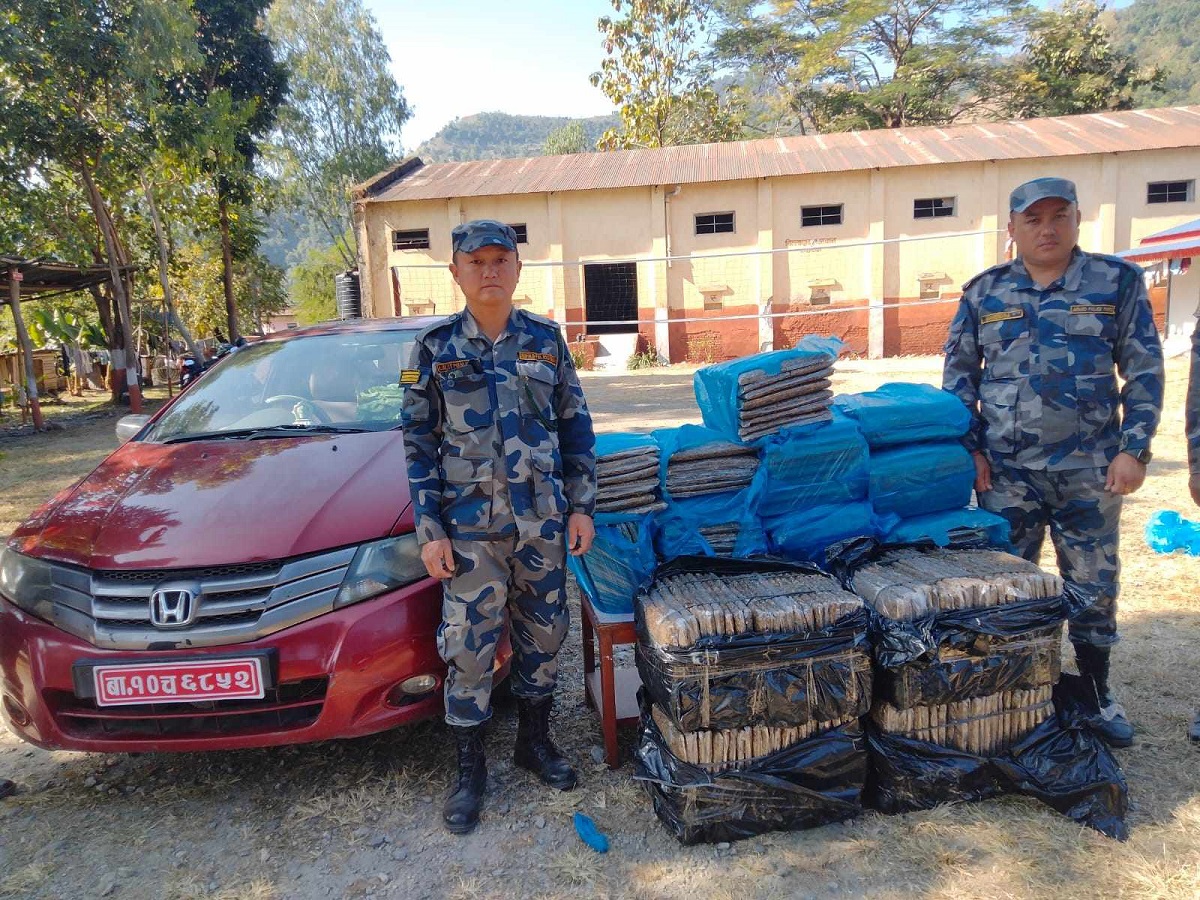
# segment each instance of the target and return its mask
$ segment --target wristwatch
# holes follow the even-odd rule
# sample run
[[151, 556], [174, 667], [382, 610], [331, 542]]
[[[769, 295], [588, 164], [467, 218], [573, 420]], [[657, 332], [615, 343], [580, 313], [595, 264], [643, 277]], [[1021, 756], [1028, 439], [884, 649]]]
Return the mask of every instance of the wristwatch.
[[1131, 456], [1144, 465], [1148, 465], [1152, 458], [1152, 452], [1148, 449], [1141, 449], [1139, 450], [1128, 450], [1122, 451]]

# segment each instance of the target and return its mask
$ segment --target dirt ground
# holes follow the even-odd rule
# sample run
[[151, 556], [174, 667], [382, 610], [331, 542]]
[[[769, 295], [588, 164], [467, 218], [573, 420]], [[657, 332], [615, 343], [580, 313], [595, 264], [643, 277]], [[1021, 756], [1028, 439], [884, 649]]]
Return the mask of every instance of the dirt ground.
[[[1167, 406], [1146, 485], [1127, 505], [1123, 530], [1122, 641], [1114, 657], [1115, 685], [1141, 734], [1136, 747], [1118, 754], [1130, 784], [1132, 839], [1122, 845], [1081, 827], [1030, 800], [1004, 799], [895, 817], [868, 813], [851, 822], [800, 833], [770, 835], [728, 846], [683, 848], [661, 828], [626, 765], [614, 772], [601, 765], [598, 723], [583, 703], [578, 607], [564, 656], [555, 724], [559, 742], [581, 769], [581, 787], [566, 795], [543, 788], [510, 763], [514, 710], [500, 706], [488, 737], [491, 777], [487, 806], [478, 832], [459, 839], [442, 832], [438, 810], [450, 776], [452, 745], [442, 725], [431, 723], [358, 741], [222, 754], [125, 756], [42, 751], [0, 735], [0, 773], [16, 780], [21, 793], [0, 803], [0, 897], [72, 898], [95, 897], [232, 900], [236, 898], [676, 898], [680, 900], [815, 897], [941, 898], [1058, 897], [1194, 898], [1200, 895], [1200, 749], [1186, 741], [1186, 727], [1200, 699], [1200, 598], [1200, 558], [1151, 554], [1142, 536], [1148, 514], [1163, 507], [1189, 512], [1182, 424], [1186, 361], [1170, 361]], [[6, 533], [44, 499], [90, 470], [115, 444], [110, 417], [38, 436], [0, 437], [0, 534]], [[601, 430], [645, 429], [699, 420], [692, 398], [690, 369], [621, 376], [588, 375], [583, 384]], [[865, 390], [894, 379], [937, 382], [941, 362], [925, 358], [839, 363], [837, 390]], [[586, 811], [613, 840], [607, 856], [594, 855], [573, 836], [570, 813]]]

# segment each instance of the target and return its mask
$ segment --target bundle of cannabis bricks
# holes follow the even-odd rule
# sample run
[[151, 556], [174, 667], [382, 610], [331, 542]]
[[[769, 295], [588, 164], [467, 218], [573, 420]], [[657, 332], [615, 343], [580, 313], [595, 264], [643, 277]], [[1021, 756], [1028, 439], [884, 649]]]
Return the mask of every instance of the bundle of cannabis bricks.
[[830, 388], [834, 369], [832, 357], [818, 356], [810, 359], [800, 359], [784, 362], [777, 375], [761, 371], [742, 372], [738, 378], [738, 435], [742, 441], [753, 441], [778, 431], [783, 427], [830, 420], [833, 394]]
[[[783, 563], [684, 557], [663, 565], [636, 602], [637, 662], [643, 685], [643, 732], [638, 754], [639, 778], [646, 783], [661, 819], [684, 841], [723, 840], [776, 829], [807, 827], [851, 816], [859, 809], [867, 756], [859, 719], [870, 705], [871, 665], [866, 639], [867, 614], [861, 600], [815, 570]], [[772, 776], [755, 784], [755, 774]], [[799, 791], [808, 778], [814, 785]]]
[[[997, 550], [905, 549], [885, 550], [852, 573], [848, 584], [881, 618], [880, 630], [892, 652], [877, 650], [876, 661], [881, 665], [871, 717], [881, 731], [987, 757], [1008, 751], [1052, 714], [1051, 691], [1061, 672], [1062, 581], [1021, 558]], [[911, 653], [896, 649], [919, 632]], [[916, 629], [918, 619], [928, 624], [928, 632]], [[930, 649], [926, 635], [931, 635], [935, 645]]]
[[647, 435], [625, 434], [609, 434], [598, 437], [596, 448], [597, 459], [596, 464], [597, 488], [596, 513], [617, 513], [631, 516], [648, 514], [665, 508], [661, 495], [659, 476], [660, 450], [654, 439]]

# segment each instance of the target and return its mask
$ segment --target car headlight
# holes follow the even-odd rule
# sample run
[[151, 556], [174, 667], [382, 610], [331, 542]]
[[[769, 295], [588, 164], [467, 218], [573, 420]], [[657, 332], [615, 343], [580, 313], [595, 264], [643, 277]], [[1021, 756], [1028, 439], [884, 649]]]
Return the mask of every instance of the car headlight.
[[402, 536], [369, 543], [361, 546], [352, 561], [334, 602], [335, 608], [346, 606], [413, 583], [429, 576], [421, 559], [420, 548], [416, 535], [411, 533]]
[[0, 549], [0, 593], [17, 606], [27, 611], [44, 617], [52, 603], [52, 566], [47, 562], [17, 553], [10, 548]]

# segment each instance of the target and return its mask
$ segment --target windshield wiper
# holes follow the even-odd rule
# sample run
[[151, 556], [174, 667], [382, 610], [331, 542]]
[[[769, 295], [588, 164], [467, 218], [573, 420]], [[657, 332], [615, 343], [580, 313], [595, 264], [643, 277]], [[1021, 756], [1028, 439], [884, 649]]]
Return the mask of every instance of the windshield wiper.
[[262, 438], [285, 437], [306, 434], [345, 434], [362, 433], [370, 430], [359, 426], [318, 424], [290, 424], [265, 427], [237, 429], [218, 431], [199, 432], [174, 436], [160, 442], [164, 444], [172, 444], [208, 440], [250, 440]]

